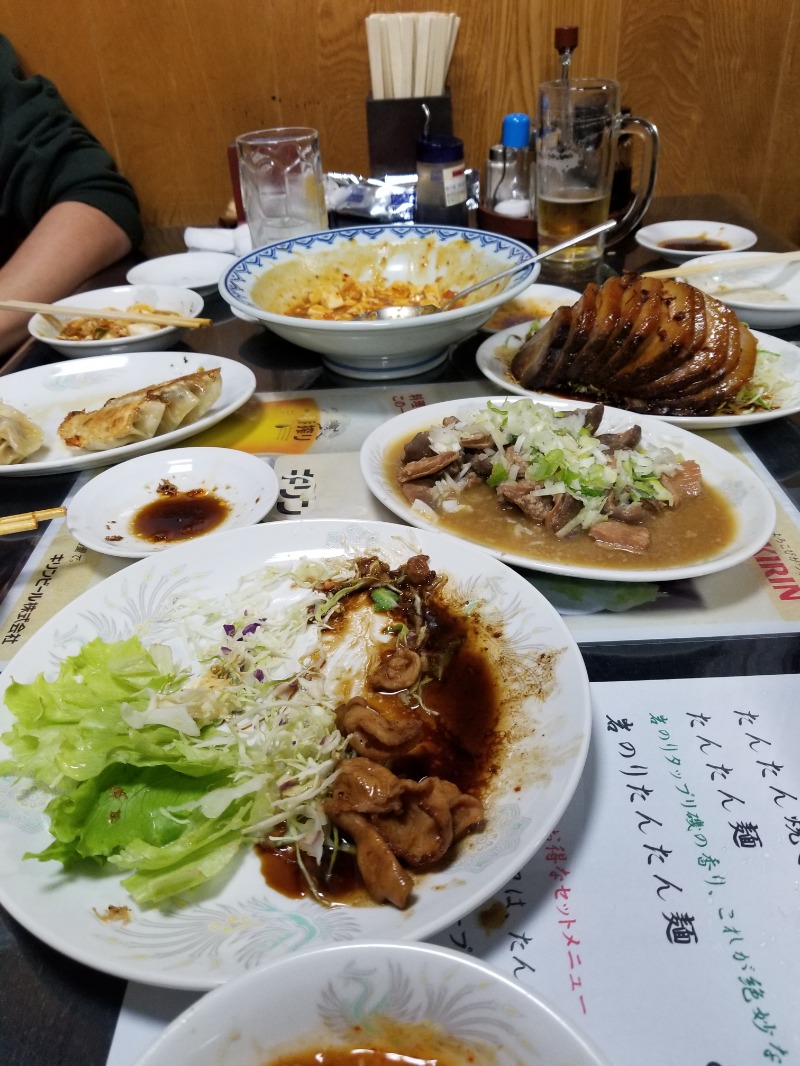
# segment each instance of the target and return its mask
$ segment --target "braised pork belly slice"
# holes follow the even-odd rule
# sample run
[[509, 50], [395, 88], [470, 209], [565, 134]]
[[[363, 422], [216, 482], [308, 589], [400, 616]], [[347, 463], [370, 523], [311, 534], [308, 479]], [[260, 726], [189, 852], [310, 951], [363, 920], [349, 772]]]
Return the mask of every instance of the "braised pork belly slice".
[[606, 280], [600, 288], [590, 284], [572, 308], [559, 308], [544, 328], [527, 339], [513, 358], [510, 369], [512, 376], [527, 389], [549, 388], [591, 395], [636, 412], [679, 415], [711, 414], [733, 401], [754, 373], [757, 344], [752, 334], [725, 305], [686, 283], [627, 275]]

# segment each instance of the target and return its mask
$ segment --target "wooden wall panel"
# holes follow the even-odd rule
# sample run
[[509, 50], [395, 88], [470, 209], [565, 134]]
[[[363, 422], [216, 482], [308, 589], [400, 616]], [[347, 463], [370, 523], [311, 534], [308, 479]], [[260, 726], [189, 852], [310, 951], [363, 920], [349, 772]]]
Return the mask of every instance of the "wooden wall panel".
[[[213, 224], [230, 197], [225, 146], [238, 133], [268, 125], [305, 124], [319, 128], [325, 169], [368, 172], [365, 102], [370, 86], [363, 19], [373, 11], [430, 10], [427, 0], [346, 0], [105, 0], [0, 0], [0, 31], [9, 35], [27, 68], [51, 76], [86, 124], [103, 140], [137, 188], [148, 225]], [[795, 131], [800, 79], [800, 0], [675, 0], [667, 5], [588, 0], [454, 0], [440, 8], [458, 13], [463, 20], [450, 74], [456, 131], [464, 138], [468, 161], [479, 167], [499, 133], [503, 115], [510, 110], [534, 111], [537, 83], [558, 73], [552, 38], [556, 24], [577, 23], [582, 34], [574, 65], [576, 74], [618, 77], [625, 103], [660, 127], [662, 151], [657, 194], [730, 192], [743, 196], [772, 228], [800, 244], [800, 207], [795, 193], [800, 147]]]

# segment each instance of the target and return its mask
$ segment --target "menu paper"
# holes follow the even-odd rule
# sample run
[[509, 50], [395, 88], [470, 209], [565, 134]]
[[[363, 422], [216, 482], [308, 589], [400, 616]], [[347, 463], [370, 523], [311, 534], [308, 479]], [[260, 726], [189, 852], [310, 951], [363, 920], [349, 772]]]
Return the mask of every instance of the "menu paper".
[[[800, 965], [800, 736], [796, 720], [800, 683], [795, 675], [592, 684], [593, 738], [582, 780], [567, 811], [532, 860], [481, 908], [433, 938], [433, 942], [472, 954], [546, 1000], [592, 1038], [615, 1066], [754, 1066], [765, 1062], [790, 1064], [800, 1057], [800, 1015], [797, 1009]], [[129, 984], [107, 1066], [130, 1066], [169, 1021], [199, 996]]]

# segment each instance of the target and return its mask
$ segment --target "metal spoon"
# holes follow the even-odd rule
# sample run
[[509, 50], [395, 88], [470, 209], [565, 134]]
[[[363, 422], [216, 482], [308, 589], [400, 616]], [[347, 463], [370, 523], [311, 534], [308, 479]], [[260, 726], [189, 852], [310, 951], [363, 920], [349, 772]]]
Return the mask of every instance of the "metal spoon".
[[565, 249], [611, 229], [617, 224], [613, 219], [607, 221], [554, 246], [528, 259], [466, 287], [448, 299], [440, 306], [431, 304], [415, 305], [385, 306], [358, 316], [356, 320], [392, 320], [407, 319], [439, 313], [447, 310], [464, 297], [481, 288], [516, 273]]

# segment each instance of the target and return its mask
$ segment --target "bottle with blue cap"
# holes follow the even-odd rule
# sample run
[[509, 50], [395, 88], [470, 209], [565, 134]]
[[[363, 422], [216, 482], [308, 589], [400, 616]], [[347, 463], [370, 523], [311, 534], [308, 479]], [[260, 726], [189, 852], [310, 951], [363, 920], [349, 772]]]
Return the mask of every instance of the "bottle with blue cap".
[[492, 196], [492, 208], [496, 213], [518, 218], [530, 217], [532, 213], [532, 201], [530, 185], [531, 170], [530, 165], [531, 125], [530, 117], [524, 113], [510, 113], [504, 117], [502, 128], [502, 144], [503, 152], [502, 171]]

